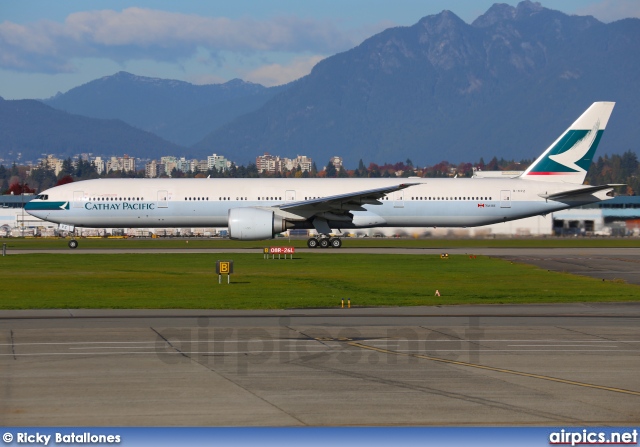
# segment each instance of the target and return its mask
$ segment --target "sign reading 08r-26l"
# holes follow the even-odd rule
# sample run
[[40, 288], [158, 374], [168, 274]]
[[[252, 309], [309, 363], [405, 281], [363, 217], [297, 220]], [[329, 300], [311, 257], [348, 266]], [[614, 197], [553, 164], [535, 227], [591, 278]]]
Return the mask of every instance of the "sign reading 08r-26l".
[[295, 247], [265, 247], [264, 250], [264, 254], [285, 254], [285, 255], [289, 254], [293, 255], [295, 252]]

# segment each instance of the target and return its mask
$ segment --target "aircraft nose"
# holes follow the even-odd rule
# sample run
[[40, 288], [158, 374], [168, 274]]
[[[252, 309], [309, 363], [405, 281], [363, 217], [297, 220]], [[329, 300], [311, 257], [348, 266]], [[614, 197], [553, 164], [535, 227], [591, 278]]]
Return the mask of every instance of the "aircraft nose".
[[38, 209], [37, 205], [31, 202], [29, 202], [24, 205], [24, 210], [29, 214], [35, 217], [41, 218], [42, 212], [37, 211]]

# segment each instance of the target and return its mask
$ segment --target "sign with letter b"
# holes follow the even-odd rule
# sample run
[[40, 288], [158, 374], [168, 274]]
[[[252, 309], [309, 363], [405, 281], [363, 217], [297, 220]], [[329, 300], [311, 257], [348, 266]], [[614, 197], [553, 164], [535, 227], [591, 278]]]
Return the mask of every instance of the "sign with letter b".
[[225, 274], [228, 275], [233, 273], [233, 261], [219, 261], [219, 259], [216, 263], [216, 273], [219, 275]]

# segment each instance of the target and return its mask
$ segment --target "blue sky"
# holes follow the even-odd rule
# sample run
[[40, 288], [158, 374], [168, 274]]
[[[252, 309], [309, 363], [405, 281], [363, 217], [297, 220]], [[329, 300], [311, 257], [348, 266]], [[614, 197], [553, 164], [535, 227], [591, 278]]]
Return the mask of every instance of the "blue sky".
[[[391, 26], [410, 26], [423, 17], [448, 9], [469, 23], [487, 10], [496, 0], [328, 0], [316, 1], [294, 0], [236, 0], [232, 1], [170, 0], [151, 1], [146, 0], [1, 0], [0, 5], [0, 96], [7, 99], [46, 98], [97, 78], [124, 70], [138, 75], [181, 80], [197, 84], [219, 83], [238, 78], [268, 86], [286, 83], [308, 74], [313, 66], [322, 59], [355, 46], [371, 35]], [[640, 0], [542, 0], [542, 6], [569, 14], [592, 15], [605, 23], [627, 17], [640, 17]], [[502, 0], [501, 2], [516, 6], [518, 1]]]

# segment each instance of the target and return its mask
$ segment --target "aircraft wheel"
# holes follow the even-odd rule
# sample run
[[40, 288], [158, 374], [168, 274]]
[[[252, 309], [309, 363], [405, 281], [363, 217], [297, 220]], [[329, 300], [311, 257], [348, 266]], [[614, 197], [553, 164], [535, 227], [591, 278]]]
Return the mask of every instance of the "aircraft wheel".
[[330, 246], [329, 239], [325, 238], [322, 238], [319, 242], [320, 247], [323, 248], [327, 248]]
[[68, 245], [70, 249], [76, 249], [78, 246], [78, 241], [76, 240], [72, 240], [68, 242]]
[[329, 240], [329, 242], [331, 246], [332, 247], [338, 249], [336, 248], [341, 248], [342, 244], [341, 239], [337, 238], [333, 238]]
[[307, 244], [308, 248], [317, 248], [318, 246], [318, 240], [315, 238], [310, 238], [309, 240], [308, 238]]

